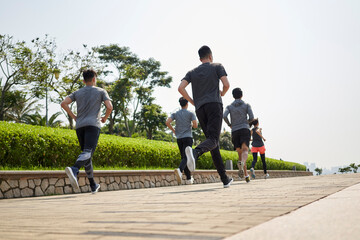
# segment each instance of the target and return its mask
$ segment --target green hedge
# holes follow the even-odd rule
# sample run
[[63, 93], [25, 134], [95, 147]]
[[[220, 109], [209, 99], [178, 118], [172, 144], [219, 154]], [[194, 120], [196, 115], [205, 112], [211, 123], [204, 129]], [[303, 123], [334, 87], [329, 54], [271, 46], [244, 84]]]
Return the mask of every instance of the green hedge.
[[[14, 168], [30, 168], [36, 166], [48, 168], [60, 168], [73, 165], [77, 157], [81, 151], [77, 139], [75, 130], [35, 126], [5, 122], [0, 122], [0, 166]], [[93, 158], [93, 165], [101, 167], [120, 167], [139, 168], [154, 167], [177, 168], [180, 162], [180, 154], [176, 143], [172, 143], [138, 138], [127, 138], [110, 135], [101, 134], [98, 145]], [[297, 163], [287, 162], [268, 158], [266, 159], [269, 170], [291, 170], [295, 164], [297, 170], [306, 170], [305, 166]], [[206, 153], [199, 158], [197, 165], [197, 169], [214, 169], [214, 167], [210, 153]], [[238, 157], [237, 153], [233, 151], [220, 150], [223, 160], [232, 160], [235, 170]], [[259, 160], [254, 168], [261, 169], [263, 164]], [[250, 167], [252, 159], [251, 153], [247, 162], [247, 166]]]

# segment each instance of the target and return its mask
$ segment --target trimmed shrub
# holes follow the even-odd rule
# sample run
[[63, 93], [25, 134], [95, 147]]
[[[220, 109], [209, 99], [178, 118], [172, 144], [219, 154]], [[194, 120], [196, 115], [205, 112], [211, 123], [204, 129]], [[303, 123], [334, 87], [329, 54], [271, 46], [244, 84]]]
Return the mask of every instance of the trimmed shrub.
[[[75, 130], [57, 128], [53, 128], [5, 122], [0, 122], [0, 164], [2, 167], [29, 168], [35, 166], [50, 168], [59, 168], [73, 165], [77, 157], [81, 152], [78, 142]], [[131, 168], [152, 167], [174, 168], [178, 167], [181, 159], [177, 144], [175, 143], [144, 139], [140, 138], [128, 138], [102, 134], [101, 133], [98, 145], [93, 157], [93, 165], [101, 167], [127, 167]], [[295, 164], [297, 170], [307, 170], [304, 165], [267, 158], [268, 170], [291, 170]], [[196, 169], [215, 169], [210, 153], [206, 153], [199, 158]], [[238, 156], [235, 151], [220, 150], [224, 161], [232, 159], [235, 170], [237, 165]], [[250, 154], [246, 165], [251, 166], [252, 157]], [[262, 164], [259, 160], [255, 169], [262, 168]]]

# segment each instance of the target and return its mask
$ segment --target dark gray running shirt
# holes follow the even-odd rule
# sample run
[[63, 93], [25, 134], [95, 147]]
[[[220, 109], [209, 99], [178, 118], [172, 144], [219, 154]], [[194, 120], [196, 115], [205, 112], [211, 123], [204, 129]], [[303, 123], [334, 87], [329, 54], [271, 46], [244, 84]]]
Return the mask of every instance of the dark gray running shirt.
[[192, 127], [191, 122], [194, 120], [196, 120], [195, 114], [191, 112], [186, 109], [181, 109], [175, 113], [171, 114], [170, 118], [173, 120], [177, 121], [176, 122], [175, 130], [176, 138], [179, 139], [187, 137], [191, 137], [192, 139]]
[[204, 63], [192, 70], [187, 73], [183, 80], [185, 80], [192, 84], [192, 88], [193, 98], [195, 105], [196, 110], [200, 108], [203, 105], [207, 103], [222, 103], [219, 87], [219, 79], [224, 76], [228, 76], [223, 66], [219, 63], [213, 63], [207, 62], [209, 63]]
[[[250, 129], [250, 127], [248, 121], [254, 120], [254, 116], [250, 105], [242, 100], [240, 99], [236, 99], [232, 104], [227, 106], [223, 115], [224, 121], [230, 126], [231, 124], [231, 131], [233, 132], [237, 130], [244, 129], [242, 128]], [[231, 123], [228, 119], [228, 114], [230, 114]]]
[[93, 126], [101, 128], [100, 119], [101, 109], [101, 105], [103, 101], [110, 100], [107, 92], [104, 89], [93, 86], [86, 86], [72, 93], [68, 96], [72, 101], [76, 101], [77, 107], [77, 112], [76, 129], [87, 126]]
[[259, 134], [255, 131], [259, 128], [255, 127], [251, 130], [252, 132], [252, 136], [253, 140], [252, 145], [254, 147], [260, 147], [264, 146], [264, 144], [262, 138], [258, 135]]

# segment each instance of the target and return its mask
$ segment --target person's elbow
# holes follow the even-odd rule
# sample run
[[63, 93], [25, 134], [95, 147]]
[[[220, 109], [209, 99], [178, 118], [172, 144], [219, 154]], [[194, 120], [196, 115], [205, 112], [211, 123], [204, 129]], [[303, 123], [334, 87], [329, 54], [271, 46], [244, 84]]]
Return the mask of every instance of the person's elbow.
[[60, 104], [60, 105], [64, 110], [67, 105], [63, 100]]

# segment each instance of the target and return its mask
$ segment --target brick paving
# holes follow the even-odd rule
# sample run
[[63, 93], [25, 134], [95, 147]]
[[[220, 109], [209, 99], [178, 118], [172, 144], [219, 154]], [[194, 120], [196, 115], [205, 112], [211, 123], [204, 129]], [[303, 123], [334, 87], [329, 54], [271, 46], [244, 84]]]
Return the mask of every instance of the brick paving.
[[220, 183], [189, 185], [144, 189], [103, 192], [95, 194], [78, 194], [16, 199], [0, 199], [0, 239], [157, 239], [223, 239], [237, 234], [278, 217], [283, 216], [313, 202], [352, 186], [360, 183], [360, 174], [334, 175], [254, 180], [247, 184], [243, 181], [233, 183], [230, 188], [224, 189]]

